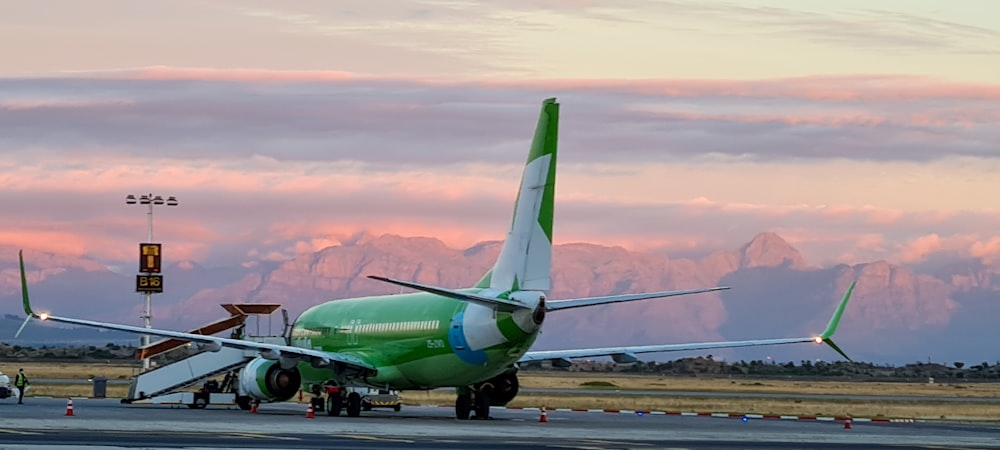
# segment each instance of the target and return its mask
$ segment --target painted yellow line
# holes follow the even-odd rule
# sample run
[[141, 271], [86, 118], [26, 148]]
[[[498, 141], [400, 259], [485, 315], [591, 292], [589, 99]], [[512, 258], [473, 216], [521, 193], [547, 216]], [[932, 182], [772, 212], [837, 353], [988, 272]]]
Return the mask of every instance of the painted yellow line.
[[[591, 439], [585, 439], [580, 441], [588, 444], [602, 444], [611, 446], [612, 445], [620, 445], [623, 443], [620, 441], [614, 441]], [[628, 445], [633, 446], [650, 446], [654, 444], [639, 442], [629, 442]]]
[[260, 433], [247, 433], [231, 432], [223, 433], [228, 436], [239, 437], [243, 437], [257, 439], [263, 439], [286, 440], [292, 440], [296, 441], [301, 440], [300, 438], [283, 436], [279, 436]]
[[22, 431], [18, 430], [4, 429], [0, 429], [0, 433], [16, 434], [21, 435], [41, 435], [44, 433], [38, 432]]

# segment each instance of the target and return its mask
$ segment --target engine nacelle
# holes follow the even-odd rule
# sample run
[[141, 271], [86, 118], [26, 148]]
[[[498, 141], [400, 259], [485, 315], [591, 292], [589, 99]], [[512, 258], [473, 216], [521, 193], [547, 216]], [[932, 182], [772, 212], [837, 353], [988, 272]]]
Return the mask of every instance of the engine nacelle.
[[273, 361], [262, 358], [256, 358], [241, 370], [239, 375], [240, 393], [261, 401], [270, 402], [281, 402], [292, 398], [301, 389], [302, 378], [297, 368], [287, 369], [282, 369], [278, 361]]
[[516, 370], [511, 370], [488, 380], [474, 385], [473, 389], [477, 391], [482, 390], [486, 390], [489, 394], [488, 396], [490, 400], [491, 406], [503, 406], [513, 400], [517, 394], [519, 389], [519, 383]]

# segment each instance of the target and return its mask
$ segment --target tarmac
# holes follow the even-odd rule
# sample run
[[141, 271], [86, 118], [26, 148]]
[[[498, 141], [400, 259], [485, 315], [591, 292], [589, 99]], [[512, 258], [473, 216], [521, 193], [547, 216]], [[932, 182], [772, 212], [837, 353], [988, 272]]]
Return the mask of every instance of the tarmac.
[[403, 411], [373, 410], [357, 418], [330, 417], [319, 411], [313, 419], [306, 418], [306, 405], [297, 403], [263, 404], [255, 415], [235, 408], [211, 406], [200, 411], [181, 406], [122, 405], [118, 399], [73, 398], [73, 416], [66, 416], [68, 399], [28, 397], [23, 405], [0, 400], [0, 449], [65, 449], [86, 446], [91, 450], [132, 448], [163, 449], [183, 448], [198, 449], [272, 448], [277, 449], [357, 448], [456, 449], [542, 449], [557, 448], [596, 449], [908, 449], [1000, 449], [1000, 424], [971, 424], [936, 422], [890, 423], [860, 422], [846, 430], [842, 421], [771, 420], [726, 416], [688, 416], [629, 412], [607, 413], [563, 411], [546, 411], [546, 423], [541, 423], [539, 410], [494, 408], [491, 420], [454, 420], [452, 408], [433, 406], [404, 406]]

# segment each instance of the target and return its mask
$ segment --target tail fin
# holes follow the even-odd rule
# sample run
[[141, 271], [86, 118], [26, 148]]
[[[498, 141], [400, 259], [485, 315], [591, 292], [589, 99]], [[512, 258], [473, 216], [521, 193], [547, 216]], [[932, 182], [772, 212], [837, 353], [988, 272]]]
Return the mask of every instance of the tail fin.
[[523, 173], [510, 230], [507, 235], [496, 263], [477, 285], [505, 292], [520, 290], [549, 290], [551, 283], [552, 235], [559, 112], [559, 105], [554, 98], [544, 100], [528, 158]]

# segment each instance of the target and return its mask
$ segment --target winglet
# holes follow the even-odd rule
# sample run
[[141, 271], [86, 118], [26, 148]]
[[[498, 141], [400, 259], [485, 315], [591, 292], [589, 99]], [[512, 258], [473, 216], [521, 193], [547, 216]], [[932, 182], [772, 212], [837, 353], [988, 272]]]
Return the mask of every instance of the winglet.
[[23, 250], [19, 250], [20, 273], [22, 293], [22, 297], [23, 307], [26, 314], [26, 318], [15, 334], [15, 338], [19, 337], [19, 336], [25, 327], [32, 318], [39, 317], [32, 310], [30, 304], [28, 292], [23, 257]]
[[856, 285], [856, 281], [853, 281], [844, 296], [834, 312], [824, 332], [819, 336], [823, 341], [849, 361], [851, 360], [831, 339], [839, 325], [843, 313]]
[[28, 317], [39, 317], [32, 310], [30, 303], [28, 292], [23, 255], [23, 250], [19, 250], [20, 275], [23, 307], [25, 312]]

